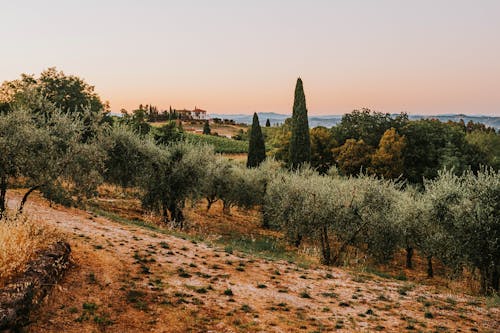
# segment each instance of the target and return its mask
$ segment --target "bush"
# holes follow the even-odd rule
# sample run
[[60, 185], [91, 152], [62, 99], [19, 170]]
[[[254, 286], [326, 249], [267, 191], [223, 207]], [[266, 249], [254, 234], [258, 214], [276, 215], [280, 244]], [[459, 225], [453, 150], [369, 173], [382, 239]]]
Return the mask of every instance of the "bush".
[[26, 264], [34, 257], [37, 252], [58, 241], [63, 237], [53, 229], [46, 226], [37, 221], [35, 222], [24, 217], [20, 216], [15, 218], [10, 218], [6, 217], [0, 220], [0, 287], [18, 274], [24, 271]]

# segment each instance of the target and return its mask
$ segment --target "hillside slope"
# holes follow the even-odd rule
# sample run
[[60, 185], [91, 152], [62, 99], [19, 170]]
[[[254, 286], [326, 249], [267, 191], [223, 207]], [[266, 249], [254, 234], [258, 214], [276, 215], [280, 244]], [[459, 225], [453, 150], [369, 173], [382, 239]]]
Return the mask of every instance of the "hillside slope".
[[[364, 332], [378, 331], [393, 332], [411, 331], [440, 332], [469, 331], [494, 332], [500, 325], [500, 309], [487, 307], [483, 298], [470, 297], [459, 294], [441, 293], [434, 287], [417, 285], [337, 268], [309, 269], [283, 261], [270, 261], [239, 253], [231, 253], [196, 242], [136, 226], [120, 224], [81, 210], [49, 206], [43, 199], [36, 198], [26, 206], [26, 211], [41, 223], [54, 225], [67, 234], [73, 251], [74, 266], [38, 312], [34, 314], [30, 332], [229, 332], [314, 332], [347, 331]], [[9, 206], [14, 207], [19, 203], [20, 195], [10, 195]]]

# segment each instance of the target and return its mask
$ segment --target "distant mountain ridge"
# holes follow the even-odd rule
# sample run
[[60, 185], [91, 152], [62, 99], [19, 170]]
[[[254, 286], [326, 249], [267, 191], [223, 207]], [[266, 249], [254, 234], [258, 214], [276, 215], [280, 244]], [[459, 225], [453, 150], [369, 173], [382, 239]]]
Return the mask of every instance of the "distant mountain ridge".
[[[458, 122], [461, 118], [466, 123], [471, 120], [477, 123], [482, 123], [488, 126], [495, 128], [496, 130], [500, 130], [500, 116], [483, 116], [459, 114], [448, 114], [444, 115], [409, 115], [410, 120], [427, 119], [437, 119], [443, 122], [452, 121]], [[319, 126], [330, 127], [334, 126], [341, 121], [342, 115], [313, 115], [309, 117], [309, 124], [311, 128]], [[271, 112], [258, 113], [260, 125], [264, 126], [267, 119], [269, 119], [272, 125], [281, 124], [285, 121], [285, 119], [292, 116], [288, 115]], [[241, 114], [209, 114], [208, 116], [212, 118], [231, 119], [238, 123], [251, 124], [253, 115]]]

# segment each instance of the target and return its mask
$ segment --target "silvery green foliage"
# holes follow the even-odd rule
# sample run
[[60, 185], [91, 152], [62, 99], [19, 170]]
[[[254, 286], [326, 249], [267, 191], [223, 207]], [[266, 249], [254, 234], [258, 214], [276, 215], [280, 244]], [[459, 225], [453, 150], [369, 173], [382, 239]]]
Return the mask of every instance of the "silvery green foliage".
[[283, 172], [270, 181], [267, 190], [266, 201], [267, 213], [271, 221], [284, 231], [289, 239], [294, 242], [299, 238], [308, 238], [314, 241], [320, 247], [324, 262], [328, 264], [339, 263], [349, 246], [355, 246], [366, 247], [369, 254], [378, 259], [385, 260], [391, 257], [396, 247], [398, 240], [396, 229], [391, 219], [391, 213], [398, 190], [392, 182], [385, 181], [366, 176], [362, 176], [358, 178], [345, 178], [325, 176], [321, 176], [309, 168], [304, 168], [296, 172]]
[[405, 248], [419, 248], [425, 237], [424, 231], [427, 229], [428, 213], [423, 194], [413, 187], [408, 186], [405, 191], [401, 191], [400, 195], [396, 199], [396, 203], [393, 207], [393, 217], [401, 237], [401, 245]]
[[150, 163], [154, 161], [156, 155], [161, 155], [161, 151], [153, 142], [150, 138], [145, 138], [138, 135], [127, 126], [120, 125], [116, 125], [104, 136], [103, 145], [106, 151], [106, 157], [105, 161], [106, 169], [104, 176], [106, 181], [126, 187], [140, 185], [144, 177], [150, 177]]
[[225, 211], [227, 214], [232, 206], [238, 206], [244, 208], [249, 208], [263, 204], [267, 184], [269, 180], [280, 167], [278, 163], [272, 159], [267, 160], [260, 164], [259, 168], [248, 169], [240, 164], [220, 156], [216, 158], [207, 167], [207, 171], [206, 176], [203, 182], [202, 189], [204, 196], [208, 201], [208, 210], [214, 201], [221, 200], [223, 203]]
[[358, 225], [359, 235], [354, 242], [360, 247], [366, 245], [368, 254], [380, 262], [384, 262], [391, 259], [399, 243], [399, 234], [392, 213], [397, 198], [400, 194], [400, 186], [392, 181], [388, 180], [378, 179], [372, 176], [361, 175], [359, 178], [351, 178], [347, 181], [352, 184], [354, 195], [354, 199], [351, 208], [355, 223], [353, 224]]
[[438, 178], [425, 184], [426, 194], [430, 203], [431, 218], [441, 229], [442, 235], [440, 257], [445, 263], [458, 267], [465, 265], [479, 271], [481, 283], [481, 289], [484, 293], [499, 289], [500, 259], [500, 173], [492, 170], [482, 170], [475, 175], [468, 171], [461, 176], [457, 176], [448, 171], [439, 172]]
[[217, 156], [213, 161], [206, 166], [206, 173], [201, 186], [201, 190], [204, 196], [207, 200], [207, 212], [215, 201], [222, 199], [224, 194], [230, 191], [232, 184], [232, 180], [230, 176], [232, 165], [231, 161], [221, 156]]
[[151, 155], [149, 164], [145, 172], [148, 176], [143, 178], [143, 182], [141, 186], [145, 192], [142, 202], [145, 207], [162, 213], [165, 219], [173, 222], [175, 226], [183, 228], [184, 217], [182, 211], [184, 207], [186, 198], [198, 198], [201, 194], [202, 183], [207, 171], [207, 166], [212, 162], [215, 157], [213, 150], [209, 146], [201, 145], [194, 145], [183, 142], [177, 142], [162, 148], [158, 147]]
[[[72, 115], [59, 111], [49, 104], [45, 103], [46, 113], [34, 113], [24, 105], [19, 104], [7, 113], [0, 115], [0, 175], [3, 190], [7, 188], [12, 177], [22, 177], [27, 187], [31, 188], [27, 195], [37, 188], [48, 186], [56, 182], [68, 181], [74, 185], [71, 190], [71, 194], [78, 195], [90, 195], [95, 189], [101, 179], [103, 152], [97, 142], [82, 143], [82, 137], [86, 127], [82, 120]], [[3, 204], [4, 196], [0, 200]]]

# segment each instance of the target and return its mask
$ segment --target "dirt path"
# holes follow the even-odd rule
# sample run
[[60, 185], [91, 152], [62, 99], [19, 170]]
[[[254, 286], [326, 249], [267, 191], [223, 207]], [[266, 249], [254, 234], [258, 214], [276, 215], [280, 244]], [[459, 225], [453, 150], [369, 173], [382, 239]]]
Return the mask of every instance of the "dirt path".
[[[35, 219], [56, 227], [67, 234], [72, 248], [74, 265], [40, 310], [36, 313], [28, 330], [32, 332], [305, 332], [353, 331], [358, 332], [384, 331], [389, 332], [413, 331], [438, 332], [495, 332], [500, 326], [500, 312], [498, 308], [487, 308], [482, 299], [440, 293], [434, 287], [424, 286], [377, 277], [369, 274], [353, 273], [340, 269], [310, 269], [298, 267], [294, 264], [259, 259], [239, 253], [227, 253], [220, 249], [139, 227], [120, 224], [84, 211], [59, 207], [52, 208], [40, 198], [34, 198], [25, 208], [26, 212]], [[20, 195], [10, 195], [9, 206], [14, 207], [19, 203]]]

